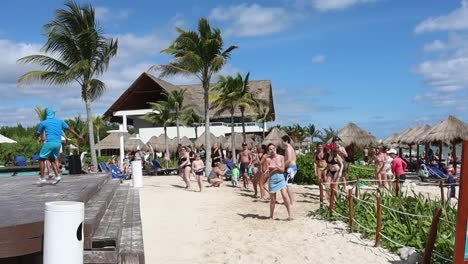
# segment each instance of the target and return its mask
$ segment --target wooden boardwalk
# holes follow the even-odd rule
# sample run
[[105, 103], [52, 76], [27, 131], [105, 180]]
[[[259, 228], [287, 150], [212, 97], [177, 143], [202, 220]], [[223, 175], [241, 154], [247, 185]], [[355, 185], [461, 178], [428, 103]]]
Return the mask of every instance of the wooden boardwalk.
[[[108, 210], [111, 203], [118, 207], [125, 208], [128, 202], [124, 199], [114, 199], [114, 194], [120, 193], [137, 198], [138, 204], [131, 205], [138, 209], [135, 220], [136, 225], [141, 222], [139, 215], [139, 200], [138, 190], [131, 188], [127, 185], [120, 185], [118, 180], [111, 180], [109, 176], [104, 174], [84, 175], [64, 176], [61, 182], [56, 185], [45, 185], [41, 187], [35, 185], [38, 177], [0, 177], [0, 263], [8, 259], [12, 260], [24, 256], [33, 256], [37, 259], [41, 258], [42, 253], [43, 227], [45, 203], [51, 201], [79, 201], [85, 203], [84, 243], [85, 250], [84, 257], [90, 261], [84, 263], [94, 263], [94, 249], [93, 245], [95, 231], [99, 229], [99, 225], [108, 226], [115, 225], [114, 238], [114, 250], [105, 256], [109, 261], [104, 263], [118, 263], [119, 259], [119, 244], [122, 227], [125, 217], [120, 217], [122, 223], [107, 223], [103, 216], [108, 214]], [[35, 263], [35, 261], [23, 259], [16, 262], [12, 261], [7, 263]], [[137, 253], [143, 260], [139, 263], [144, 263], [144, 256], [142, 250]], [[100, 239], [105, 239], [100, 231]], [[141, 237], [141, 248], [144, 246]]]

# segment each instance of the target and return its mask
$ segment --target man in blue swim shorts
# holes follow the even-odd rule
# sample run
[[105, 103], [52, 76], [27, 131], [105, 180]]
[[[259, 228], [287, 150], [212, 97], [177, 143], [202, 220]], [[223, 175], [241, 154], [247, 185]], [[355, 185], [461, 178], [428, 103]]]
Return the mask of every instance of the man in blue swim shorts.
[[52, 184], [58, 183], [61, 179], [59, 172], [58, 165], [56, 161], [58, 157], [61, 146], [61, 138], [64, 133], [64, 129], [68, 130], [78, 138], [83, 141], [83, 137], [76, 132], [73, 128], [69, 127], [67, 123], [62, 120], [55, 118], [55, 113], [52, 109], [48, 108], [46, 110], [46, 119], [42, 121], [39, 125], [37, 132], [38, 137], [38, 141], [44, 141], [43, 134], [45, 131], [45, 142], [41, 149], [39, 156], [40, 156], [40, 177], [38, 181], [38, 185], [41, 185], [47, 183], [47, 181], [44, 176], [45, 174], [45, 161], [49, 160], [52, 165], [55, 175], [52, 180]]
[[291, 138], [286, 135], [282, 137], [282, 141], [281, 146], [285, 151], [285, 164], [284, 162], [285, 167], [284, 176], [286, 181], [288, 185], [287, 190], [291, 205], [293, 205], [294, 201], [293, 191], [292, 188], [292, 184], [295, 176], [298, 170], [296, 163], [296, 154], [294, 149], [291, 145]]
[[273, 215], [275, 207], [276, 201], [276, 192], [280, 191], [286, 208], [288, 212], [288, 220], [291, 220], [291, 208], [290, 201], [289, 197], [287, 193], [287, 185], [283, 175], [284, 171], [284, 157], [276, 153], [276, 149], [275, 145], [270, 143], [267, 147], [268, 153], [268, 157], [266, 160], [267, 169], [265, 173], [269, 176], [269, 182], [270, 204], [270, 219], [273, 219]]

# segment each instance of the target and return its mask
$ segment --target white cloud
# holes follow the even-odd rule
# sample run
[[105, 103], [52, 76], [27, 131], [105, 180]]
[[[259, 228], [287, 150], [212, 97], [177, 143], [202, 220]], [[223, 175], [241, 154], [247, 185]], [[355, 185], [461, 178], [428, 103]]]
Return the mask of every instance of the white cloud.
[[468, 0], [461, 0], [461, 7], [457, 9], [446, 15], [441, 16], [433, 18], [429, 18], [423, 21], [415, 27], [415, 32], [417, 33], [430, 32], [434, 31], [455, 30], [463, 30], [468, 29]]
[[425, 52], [429, 52], [440, 51], [445, 50], [446, 46], [442, 41], [438, 40], [434, 40], [434, 41], [428, 44], [424, 45], [423, 49]]
[[319, 55], [315, 55], [312, 59], [312, 62], [315, 63], [319, 63], [324, 62], [327, 58], [326, 56], [322, 54], [317, 54]]
[[241, 5], [231, 6], [227, 8], [223, 7], [219, 7], [212, 9], [209, 18], [213, 20], [229, 23], [226, 34], [232, 34], [238, 36], [254, 36], [267, 35], [283, 31], [289, 27], [293, 18], [293, 15], [288, 13], [285, 8], [277, 7], [264, 7], [257, 4], [248, 5], [246, 4], [239, 4]]
[[324, 12], [338, 10], [343, 10], [359, 4], [363, 4], [375, 2], [379, 1], [381, 0], [312, 0], [312, 4], [315, 9], [321, 12]]
[[105, 22], [113, 20], [123, 20], [128, 18], [129, 16], [129, 11], [127, 10], [114, 10], [108, 7], [100, 6], [96, 6], [95, 9], [95, 14], [98, 21], [105, 21]]

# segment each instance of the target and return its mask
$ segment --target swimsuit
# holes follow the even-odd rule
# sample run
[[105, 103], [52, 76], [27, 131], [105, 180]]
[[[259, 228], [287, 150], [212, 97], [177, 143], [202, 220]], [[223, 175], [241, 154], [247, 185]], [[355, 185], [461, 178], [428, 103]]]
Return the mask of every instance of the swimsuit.
[[241, 162], [240, 167], [240, 175], [244, 175], [244, 173], [248, 173], [249, 166], [248, 168], [249, 163], [247, 162]]
[[[185, 157], [180, 159], [180, 164], [181, 164], [187, 160]], [[185, 165], [181, 168], [183, 169], [187, 167], [190, 167], [191, 165], [191, 163], [189, 163]]]

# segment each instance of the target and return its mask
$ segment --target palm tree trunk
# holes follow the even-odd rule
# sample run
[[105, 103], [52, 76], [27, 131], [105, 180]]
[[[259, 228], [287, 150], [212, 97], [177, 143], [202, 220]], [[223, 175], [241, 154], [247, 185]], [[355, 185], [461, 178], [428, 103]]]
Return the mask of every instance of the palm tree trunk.
[[88, 130], [90, 147], [91, 161], [95, 168], [98, 168], [97, 163], [97, 158], [96, 154], [94, 137], [93, 126], [93, 122], [91, 108], [91, 101], [87, 98], [86, 97], [85, 101], [87, 117], [88, 126]]
[[262, 135], [263, 139], [262, 142], [265, 138], [265, 134], [266, 126], [266, 121], [263, 121], [263, 130]]
[[167, 138], [168, 138], [167, 133], [167, 128], [168, 127], [164, 126], [165, 141], [165, 146], [167, 155], [169, 153], [168, 149], [168, 145]]
[[177, 102], [176, 104], [176, 121], [177, 137], [177, 145], [178, 147], [180, 143], [180, 139], [179, 124], [179, 106]]
[[232, 160], [235, 164], [236, 162], [236, 153], [235, 144], [234, 127], [234, 111], [231, 111], [231, 142], [232, 156]]
[[246, 138], [245, 125], [245, 118], [244, 114], [245, 110], [244, 108], [241, 108], [241, 117], [242, 127], [243, 141], [246, 142]]
[[[97, 129], [97, 142], [99, 145], [100, 140], [99, 129]], [[101, 150], [99, 147], [98, 152], [98, 157], [101, 157]]]
[[205, 171], [205, 175], [209, 175], [211, 168], [211, 149], [210, 134], [210, 130], [209, 103], [209, 81], [205, 81], [203, 82], [204, 94], [204, 108], [205, 130], [205, 142], [206, 158]]

